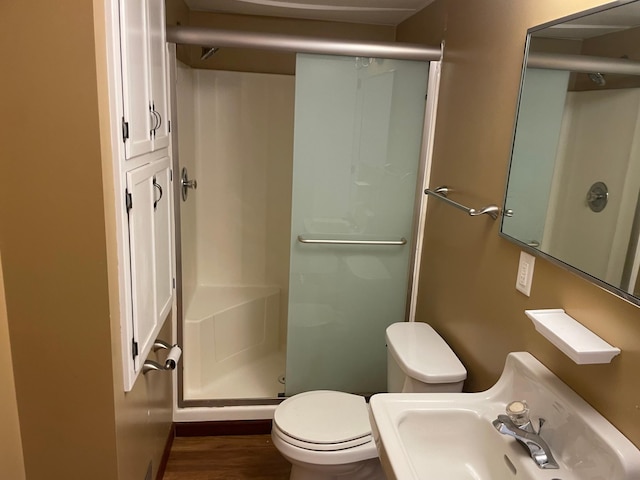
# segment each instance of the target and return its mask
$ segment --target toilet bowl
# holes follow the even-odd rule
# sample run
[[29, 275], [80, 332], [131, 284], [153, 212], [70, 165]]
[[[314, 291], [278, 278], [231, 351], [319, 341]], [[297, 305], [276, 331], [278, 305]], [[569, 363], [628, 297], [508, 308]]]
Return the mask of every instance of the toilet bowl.
[[330, 479], [377, 480], [385, 479], [379, 463], [376, 447], [371, 434], [368, 407], [363, 397], [342, 392], [328, 391], [303, 392], [282, 402], [275, 411], [272, 432], [272, 438], [275, 446], [292, 465], [291, 480], [326, 480]]
[[[327, 390], [300, 393], [285, 400], [275, 409], [272, 430], [273, 444], [292, 465], [290, 480], [385, 480], [385, 476], [379, 461], [376, 447], [372, 437], [368, 406], [362, 396]], [[388, 391], [437, 392], [460, 392], [467, 372], [455, 355], [441, 337], [428, 324], [413, 322], [404, 322], [391, 325], [386, 332], [388, 351]]]

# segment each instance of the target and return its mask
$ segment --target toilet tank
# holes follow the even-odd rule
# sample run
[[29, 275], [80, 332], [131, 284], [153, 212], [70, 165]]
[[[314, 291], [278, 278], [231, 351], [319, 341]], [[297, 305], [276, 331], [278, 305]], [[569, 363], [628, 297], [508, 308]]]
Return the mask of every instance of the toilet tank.
[[461, 392], [467, 371], [455, 354], [442, 338], [430, 325], [420, 322], [401, 322], [390, 325], [386, 331], [387, 353], [387, 386], [388, 392]]

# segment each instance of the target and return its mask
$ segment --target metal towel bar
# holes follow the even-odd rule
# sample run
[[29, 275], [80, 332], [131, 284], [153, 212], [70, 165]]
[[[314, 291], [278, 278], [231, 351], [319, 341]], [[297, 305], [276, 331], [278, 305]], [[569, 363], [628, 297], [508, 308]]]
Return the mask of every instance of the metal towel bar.
[[403, 237], [398, 240], [358, 240], [336, 239], [316, 239], [306, 238], [301, 235], [297, 237], [299, 243], [310, 244], [320, 244], [343, 245], [363, 245], [386, 246], [399, 246], [407, 244], [407, 240]]
[[495, 220], [498, 216], [500, 211], [499, 207], [495, 205], [489, 205], [478, 210], [473, 208], [467, 207], [448, 198], [446, 195], [451, 192], [451, 189], [445, 186], [442, 186], [435, 189], [425, 189], [424, 193], [433, 196], [458, 209], [466, 212], [471, 216], [489, 215]]

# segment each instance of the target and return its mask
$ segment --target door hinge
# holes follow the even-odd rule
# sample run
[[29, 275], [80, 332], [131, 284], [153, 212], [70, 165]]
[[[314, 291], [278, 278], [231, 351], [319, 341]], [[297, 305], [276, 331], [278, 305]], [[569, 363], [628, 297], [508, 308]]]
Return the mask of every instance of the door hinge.
[[126, 189], [125, 192], [125, 203], [127, 211], [128, 214], [131, 209], [132, 209], [132, 197], [131, 193], [128, 192], [128, 189]]
[[134, 360], [138, 355], [139, 354], [138, 349], [138, 343], [134, 340], [136, 339], [132, 339], [132, 356]]
[[176, 287], [176, 280], [174, 277], [172, 280], [173, 289], [177, 288]]
[[171, 133], [171, 122], [172, 121], [168, 120], [168, 133]]
[[122, 128], [123, 142], [126, 142], [127, 139], [129, 139], [129, 126], [128, 122], [125, 121], [124, 117], [122, 117]]
[[173, 181], [173, 172], [171, 168], [169, 171], [170, 177], [170, 181]]

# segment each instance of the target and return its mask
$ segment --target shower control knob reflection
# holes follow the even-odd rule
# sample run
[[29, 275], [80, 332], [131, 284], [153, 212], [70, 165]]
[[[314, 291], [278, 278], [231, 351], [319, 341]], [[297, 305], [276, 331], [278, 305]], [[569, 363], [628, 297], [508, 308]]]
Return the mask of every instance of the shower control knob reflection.
[[601, 212], [606, 206], [608, 202], [608, 197], [609, 193], [607, 185], [603, 182], [597, 182], [592, 185], [587, 193], [586, 198], [586, 202], [589, 208], [594, 212]]
[[197, 189], [197, 181], [194, 179], [190, 180], [188, 177], [188, 172], [186, 167], [182, 167], [181, 174], [182, 200], [186, 202], [188, 194], [188, 189]]

